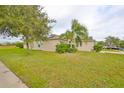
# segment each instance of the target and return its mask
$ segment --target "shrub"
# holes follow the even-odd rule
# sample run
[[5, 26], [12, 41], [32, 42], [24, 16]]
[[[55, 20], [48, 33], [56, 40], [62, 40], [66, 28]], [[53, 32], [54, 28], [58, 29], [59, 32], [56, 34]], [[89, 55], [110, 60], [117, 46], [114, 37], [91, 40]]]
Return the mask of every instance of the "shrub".
[[73, 53], [77, 51], [77, 49], [75, 48], [68, 48], [68, 52], [67, 50], [68, 53]]
[[94, 49], [96, 52], [100, 52], [103, 48], [104, 47], [100, 44], [98, 43], [94, 45]]
[[67, 53], [65, 52], [72, 53], [77, 51], [77, 50], [73, 45], [71, 48], [71, 45], [63, 43], [59, 43], [61, 44], [56, 45], [56, 52], [61, 53]]
[[16, 47], [23, 48], [23, 43], [22, 42], [18, 42], [14, 45], [16, 45]]
[[68, 51], [67, 50], [69, 46], [66, 44], [62, 43], [57, 45], [56, 46], [56, 52], [60, 53], [64, 53]]
[[73, 53], [77, 51], [76, 47], [73, 45], [71, 46], [73, 47], [70, 46], [67, 51], [69, 53]]
[[121, 40], [120, 43], [120, 48], [124, 48], [124, 40]]

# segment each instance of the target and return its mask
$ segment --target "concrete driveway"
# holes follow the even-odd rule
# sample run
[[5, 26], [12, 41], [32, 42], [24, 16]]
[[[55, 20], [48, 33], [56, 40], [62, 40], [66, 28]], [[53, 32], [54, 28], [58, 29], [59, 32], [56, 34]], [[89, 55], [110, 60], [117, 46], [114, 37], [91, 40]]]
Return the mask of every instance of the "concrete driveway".
[[0, 63], [0, 88], [27, 88], [27, 87], [16, 75], [12, 72], [1, 62]]
[[124, 54], [124, 52], [119, 52], [107, 51], [102, 51], [99, 53], [107, 53], [118, 54]]

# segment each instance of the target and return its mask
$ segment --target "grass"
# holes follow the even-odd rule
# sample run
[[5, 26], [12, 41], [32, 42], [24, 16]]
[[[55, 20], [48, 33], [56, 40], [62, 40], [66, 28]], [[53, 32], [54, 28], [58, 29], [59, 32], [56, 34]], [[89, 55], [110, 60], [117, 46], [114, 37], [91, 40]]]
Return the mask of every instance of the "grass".
[[23, 49], [13, 48], [1, 48], [0, 51], [0, 60], [10, 69], [20, 78], [25, 82], [28, 87], [63, 87], [70, 88], [75, 87], [73, 88], [79, 87], [77, 88], [86, 87], [116, 87], [121, 88], [119, 87], [124, 87], [124, 55], [110, 54], [105, 54], [90, 52], [79, 52], [72, 54], [59, 54], [51, 52], [27, 50]]

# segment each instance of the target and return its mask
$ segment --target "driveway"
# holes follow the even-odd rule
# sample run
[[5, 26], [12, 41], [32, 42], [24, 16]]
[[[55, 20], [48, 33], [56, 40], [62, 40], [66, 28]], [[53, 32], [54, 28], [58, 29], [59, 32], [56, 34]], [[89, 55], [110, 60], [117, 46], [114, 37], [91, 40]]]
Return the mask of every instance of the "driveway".
[[0, 88], [27, 88], [27, 87], [16, 75], [12, 72], [1, 62], [0, 63]]
[[124, 54], [124, 52], [119, 52], [107, 51], [102, 51], [99, 53], [107, 53], [118, 54]]

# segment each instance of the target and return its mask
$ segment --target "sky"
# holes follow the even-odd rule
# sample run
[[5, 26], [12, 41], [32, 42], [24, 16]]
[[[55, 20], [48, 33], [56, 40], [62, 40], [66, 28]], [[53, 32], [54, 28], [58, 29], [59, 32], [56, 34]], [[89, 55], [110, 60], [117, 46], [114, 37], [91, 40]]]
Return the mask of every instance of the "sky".
[[124, 6], [108, 5], [103, 5], [85, 6], [78, 6], [74, 5], [76, 6], [44, 6], [45, 11], [47, 12], [49, 17], [52, 18], [56, 19], [56, 21], [57, 21], [52, 30], [53, 33], [58, 34], [64, 33], [67, 29], [70, 29], [71, 25], [71, 20], [73, 19], [77, 19], [81, 24], [85, 25], [88, 29], [89, 35], [93, 37], [96, 40], [101, 41], [99, 40], [104, 40], [104, 38], [110, 35], [113, 36], [121, 38], [119, 39], [124, 39]]
[[11, 42], [9, 43], [20, 42], [21, 41], [22, 42], [21, 38], [11, 37], [6, 37], [0, 36], [0, 43], [6, 43]]
[[[59, 34], [63, 33], [68, 29], [70, 29], [71, 25], [72, 18], [73, 19], [77, 19], [80, 23], [84, 25], [88, 28], [88, 32], [90, 36], [91, 36], [96, 40], [101, 41], [99, 40], [104, 40], [104, 38], [111, 35], [112, 36], [119, 37], [120, 39], [124, 39], [124, 6], [108, 5], [102, 5], [86, 6], [88, 5], [82, 6], [84, 5], [80, 6], [76, 5], [70, 6], [64, 6], [60, 5], [62, 6], [42, 6], [44, 7], [44, 11], [46, 11], [49, 17], [55, 19], [56, 21], [53, 28], [52, 29], [52, 33], [55, 34]], [[0, 37], [0, 42], [12, 42], [19, 41], [19, 38], [8, 38], [4, 39]]]

